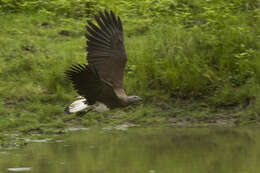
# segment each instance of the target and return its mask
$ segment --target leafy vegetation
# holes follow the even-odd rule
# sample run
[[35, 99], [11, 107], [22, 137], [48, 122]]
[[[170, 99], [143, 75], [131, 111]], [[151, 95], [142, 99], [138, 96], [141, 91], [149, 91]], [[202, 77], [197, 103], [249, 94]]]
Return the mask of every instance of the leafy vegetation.
[[[259, 90], [260, 62], [259, 58], [260, 48], [260, 17], [259, 2], [255, 0], [193, 0], [189, 1], [173, 0], [112, 0], [108, 2], [104, 0], [61, 0], [0, 0], [0, 117], [0, 130], [15, 128], [23, 131], [55, 129], [63, 128], [67, 123], [76, 119], [84, 125], [88, 125], [106, 121], [113, 122], [113, 118], [101, 118], [106, 116], [125, 117], [123, 121], [134, 121], [146, 119], [147, 122], [173, 116], [186, 114], [177, 112], [183, 103], [190, 105], [191, 110], [186, 110], [187, 116], [191, 116], [196, 113], [211, 116], [218, 110], [223, 108], [241, 112], [235, 114], [243, 120], [258, 121], [260, 110], [260, 94]], [[74, 99], [75, 92], [70, 83], [64, 79], [64, 71], [72, 64], [76, 62], [86, 63], [85, 40], [84, 36], [86, 19], [90, 19], [99, 10], [110, 9], [115, 11], [123, 20], [125, 32], [125, 42], [129, 56], [125, 84], [128, 93], [135, 93], [145, 98], [144, 105], [138, 106], [135, 111], [128, 108], [122, 111], [116, 110], [106, 114], [93, 113], [79, 117], [75, 115], [68, 116], [63, 113], [64, 106]], [[167, 105], [166, 113], [162, 113]]]

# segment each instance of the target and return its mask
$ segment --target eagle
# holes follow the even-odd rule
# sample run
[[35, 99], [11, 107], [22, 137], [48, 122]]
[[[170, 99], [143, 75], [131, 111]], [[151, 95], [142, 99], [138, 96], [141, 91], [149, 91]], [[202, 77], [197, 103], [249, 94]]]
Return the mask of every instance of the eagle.
[[85, 38], [86, 36], [87, 52], [87, 57], [86, 57], [88, 64], [75, 64], [65, 71], [65, 77], [71, 81], [74, 88], [80, 96], [79, 99], [68, 105], [65, 110], [66, 113], [72, 113], [77, 112], [92, 106], [97, 107], [103, 104], [106, 108], [111, 109], [120, 107], [124, 107], [142, 100], [142, 98], [138, 96], [127, 96], [124, 87], [124, 74], [127, 61], [128, 58], [124, 44], [124, 35], [122, 23], [120, 17], [115, 15], [113, 11], [108, 12], [106, 9], [104, 12], [99, 11], [97, 15], [95, 15], [95, 24], [91, 21], [87, 21]]

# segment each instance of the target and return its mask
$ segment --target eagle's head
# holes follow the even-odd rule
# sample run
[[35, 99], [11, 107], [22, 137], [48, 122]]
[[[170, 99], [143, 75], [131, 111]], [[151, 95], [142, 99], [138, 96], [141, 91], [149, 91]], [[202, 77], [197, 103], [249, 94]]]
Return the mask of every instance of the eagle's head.
[[134, 104], [132, 103], [137, 103], [143, 100], [142, 99], [142, 98], [138, 96], [127, 96], [126, 102], [127, 100], [127, 105]]

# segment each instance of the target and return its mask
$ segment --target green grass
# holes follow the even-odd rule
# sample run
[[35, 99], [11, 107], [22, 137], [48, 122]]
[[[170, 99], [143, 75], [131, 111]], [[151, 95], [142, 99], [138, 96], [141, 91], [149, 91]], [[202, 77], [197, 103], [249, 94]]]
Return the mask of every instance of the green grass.
[[[217, 118], [220, 112], [226, 117], [235, 117], [243, 122], [258, 122], [260, 110], [259, 80], [260, 72], [259, 50], [260, 37], [259, 20], [260, 14], [255, 1], [245, 2], [235, 2], [226, 4], [221, 1], [199, 1], [179, 2], [173, 5], [174, 11], [166, 8], [172, 2], [165, 0], [161, 4], [157, 3], [139, 2], [134, 5], [130, 1], [126, 3], [113, 1], [117, 8], [102, 1], [98, 8], [110, 7], [119, 13], [122, 17], [125, 30], [125, 42], [129, 59], [126, 69], [125, 85], [128, 95], [135, 94], [144, 98], [143, 104], [139, 106], [113, 110], [106, 113], [91, 113], [80, 115], [64, 115], [64, 107], [73, 100], [76, 93], [69, 82], [64, 79], [64, 71], [74, 63], [86, 63], [85, 41], [84, 34], [85, 18], [80, 17], [80, 10], [75, 15], [72, 8], [70, 14], [65, 16], [50, 8], [36, 12], [23, 12], [24, 5], [17, 11], [21, 13], [13, 13], [11, 6], [3, 6], [7, 12], [0, 14], [0, 119], [0, 130], [19, 130], [23, 132], [36, 131], [48, 133], [59, 131], [69, 125], [95, 125], [114, 124], [128, 122], [149, 124], [168, 123], [170, 118], [187, 117], [200, 119]], [[73, 18], [68, 18], [71, 14]]]
[[[37, 128], [46, 123], [54, 122], [58, 123], [63, 115], [63, 110], [65, 105], [72, 100], [74, 94], [72, 90], [69, 82], [64, 80], [64, 70], [70, 66], [73, 62], [83, 62], [85, 54], [84, 49], [85, 45], [84, 43], [82, 23], [73, 20], [73, 27], [71, 27], [68, 21], [49, 21], [49, 19], [40, 15], [35, 16], [25, 15], [1, 15], [1, 31], [0, 36], [1, 58], [2, 62], [0, 66], [1, 72], [1, 103], [3, 104], [0, 109], [1, 115], [7, 117], [8, 121], [6, 126], [12, 128], [31, 124], [32, 128]], [[68, 32], [69, 36], [60, 35], [59, 33], [65, 30]]]

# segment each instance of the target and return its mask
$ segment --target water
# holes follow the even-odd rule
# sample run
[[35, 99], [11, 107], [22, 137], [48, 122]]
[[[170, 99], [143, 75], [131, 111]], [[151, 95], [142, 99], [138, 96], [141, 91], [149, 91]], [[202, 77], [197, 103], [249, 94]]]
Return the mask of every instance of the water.
[[255, 128], [247, 129], [237, 129], [203, 128], [191, 129], [193, 128], [139, 128], [135, 127], [127, 130], [117, 130], [112, 128], [102, 129], [91, 129], [80, 132], [73, 132], [62, 140], [48, 140], [44, 142], [31, 142], [27, 145], [19, 149], [10, 150], [0, 149], [0, 173], [13, 172], [20, 169], [20, 172], [53, 173], [255, 173], [260, 172], [260, 129]]

